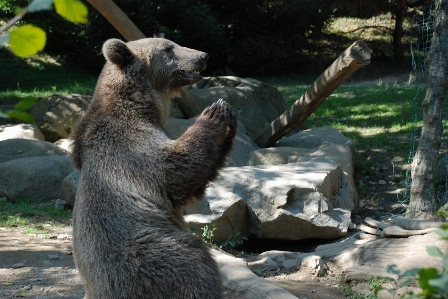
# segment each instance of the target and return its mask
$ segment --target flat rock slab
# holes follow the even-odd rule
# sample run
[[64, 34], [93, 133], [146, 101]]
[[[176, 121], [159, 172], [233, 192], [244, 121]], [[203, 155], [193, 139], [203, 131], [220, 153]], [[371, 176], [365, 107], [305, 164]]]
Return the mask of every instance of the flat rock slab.
[[225, 290], [225, 299], [268, 299], [272, 298], [281, 299], [296, 299], [298, 298], [287, 291], [276, 285], [257, 276], [247, 268], [246, 263], [242, 260], [231, 256], [216, 250], [211, 250], [219, 266], [221, 273]]
[[395, 225], [408, 230], [420, 230], [430, 228], [440, 228], [441, 222], [416, 219], [401, 217], [396, 217], [392, 219], [392, 223]]
[[385, 228], [383, 231], [383, 236], [386, 237], [407, 237], [415, 235], [423, 235], [429, 233], [434, 230], [435, 230], [435, 228], [431, 228], [420, 230], [407, 230], [395, 225]]
[[378, 277], [391, 277], [396, 279], [397, 276], [387, 272], [389, 266], [394, 265], [402, 273], [413, 268], [434, 267], [440, 267], [442, 259], [429, 256], [425, 249], [429, 246], [437, 246], [444, 252], [448, 252], [448, 245], [446, 241], [441, 240], [439, 236], [433, 232], [427, 234], [413, 236], [406, 238], [379, 238], [375, 240], [360, 240], [357, 233], [339, 242], [335, 243], [318, 246], [314, 253], [287, 252], [275, 251], [265, 252], [252, 260], [249, 264], [249, 267], [257, 269], [262, 268], [270, 268], [293, 269], [294, 267], [298, 270], [302, 261], [308, 256], [312, 255], [323, 256], [332, 261], [343, 270], [346, 280], [366, 280]]

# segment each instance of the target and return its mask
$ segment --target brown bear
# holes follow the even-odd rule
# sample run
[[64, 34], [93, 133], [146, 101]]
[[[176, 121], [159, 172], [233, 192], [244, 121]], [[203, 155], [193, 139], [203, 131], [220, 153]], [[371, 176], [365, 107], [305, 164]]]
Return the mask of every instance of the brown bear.
[[181, 209], [195, 198], [203, 197], [208, 182], [216, 178], [219, 169], [223, 167], [232, 145], [236, 130], [236, 119], [230, 106], [221, 99], [204, 110], [193, 125], [178, 140], [171, 140], [166, 134], [162, 126], [169, 113], [170, 99], [181, 87], [200, 81], [202, 77], [198, 73], [205, 68], [208, 54], [183, 47], [163, 38], [150, 38], [125, 43], [116, 39], [107, 40], [103, 47], [103, 53], [107, 61], [99, 77], [93, 98], [88, 110], [75, 129], [72, 158], [75, 166], [81, 174], [73, 212], [73, 251], [76, 265], [85, 288], [85, 298], [93, 299], [156, 298], [170, 299], [177, 298], [222, 298], [221, 281], [218, 268], [205, 243], [187, 231]]

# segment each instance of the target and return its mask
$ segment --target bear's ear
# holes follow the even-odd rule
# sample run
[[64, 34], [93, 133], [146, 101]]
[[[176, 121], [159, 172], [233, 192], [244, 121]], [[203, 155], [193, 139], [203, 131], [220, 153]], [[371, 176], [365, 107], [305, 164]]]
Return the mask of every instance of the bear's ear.
[[118, 39], [108, 39], [104, 44], [102, 48], [103, 54], [107, 60], [119, 66], [123, 66], [131, 59], [133, 55], [129, 48], [127, 47], [126, 43]]

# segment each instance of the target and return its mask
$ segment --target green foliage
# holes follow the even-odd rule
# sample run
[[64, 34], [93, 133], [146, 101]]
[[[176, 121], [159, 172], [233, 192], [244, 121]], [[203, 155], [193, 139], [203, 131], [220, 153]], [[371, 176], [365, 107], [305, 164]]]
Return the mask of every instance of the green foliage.
[[0, 118], [12, 118], [22, 120], [26, 122], [33, 123], [35, 123], [34, 119], [31, 116], [28, 112], [28, 109], [36, 103], [38, 99], [34, 97], [29, 96], [24, 98], [15, 105], [14, 109], [5, 111], [0, 111]]
[[203, 241], [211, 245], [215, 245], [213, 241], [214, 233], [214, 232], [216, 229], [216, 228], [215, 224], [212, 224], [210, 228], [206, 225], [202, 228], [203, 234], [202, 232], [202, 237]]
[[9, 38], [9, 42], [11, 50], [14, 54], [21, 57], [25, 57], [33, 55], [40, 51], [42, 51], [45, 45], [46, 41], [46, 33], [41, 28], [34, 26], [30, 24], [26, 24], [12, 31]]
[[[271, 1], [236, 0], [195, 0], [161, 1], [157, 2], [142, 0], [129, 1], [125, 0], [115, 0], [116, 4], [121, 8], [147, 37], [152, 37], [153, 33], [164, 32], [166, 37], [182, 45], [209, 53], [210, 57], [205, 75], [237, 74], [243, 76], [266, 73], [281, 73], [300, 68], [309, 60], [305, 57], [316, 50], [314, 44], [319, 38], [322, 30], [331, 16], [322, 10], [320, 2], [311, 0]], [[97, 70], [105, 63], [101, 53], [101, 46], [107, 38], [123, 38], [96, 9], [90, 9], [88, 13], [89, 24], [69, 24], [53, 13], [46, 11], [37, 12], [25, 20], [41, 27], [47, 32], [47, 42], [45, 51], [53, 55], [61, 55], [65, 58], [78, 62], [88, 68]], [[75, 1], [73, 0], [56, 0], [55, 5], [60, 1]]]
[[234, 248], [243, 244], [243, 242], [247, 240], [247, 238], [241, 236], [241, 232], [237, 232], [234, 234], [230, 234], [226, 241], [222, 243], [222, 244], [218, 246], [214, 241], [213, 239], [214, 237], [214, 233], [217, 229], [215, 224], [212, 224], [210, 228], [207, 224], [201, 228], [202, 232], [202, 240], [206, 243], [215, 247], [218, 247], [223, 249], [227, 249]]
[[74, 23], [88, 23], [88, 9], [84, 4], [77, 0], [53, 0], [54, 2], [56, 12], [61, 16], [70, 21]]
[[[17, 27], [9, 33], [11, 34], [3, 35], [0, 41], [0, 46], [9, 41], [10, 48], [13, 53], [18, 56], [23, 57], [32, 56], [44, 49], [47, 39], [45, 31], [38, 27], [29, 24], [25, 24]], [[84, 4], [77, 0], [54, 0], [54, 4], [57, 12], [59, 15], [72, 22], [79, 23], [87, 23], [87, 8]], [[25, 9], [18, 9], [19, 14], [5, 25], [1, 30], [0, 33], [4, 32], [24, 17], [27, 12], [35, 12], [43, 10], [50, 10], [53, 0], [33, 0]], [[3, 2], [0, 2], [0, 7], [8, 7], [6, 8], [11, 11], [11, 7]]]
[[243, 244], [243, 242], [249, 240], [245, 237], [241, 237], [241, 232], [236, 232], [234, 235], [230, 234], [226, 241], [222, 243], [219, 247], [223, 249], [228, 249], [237, 247]]

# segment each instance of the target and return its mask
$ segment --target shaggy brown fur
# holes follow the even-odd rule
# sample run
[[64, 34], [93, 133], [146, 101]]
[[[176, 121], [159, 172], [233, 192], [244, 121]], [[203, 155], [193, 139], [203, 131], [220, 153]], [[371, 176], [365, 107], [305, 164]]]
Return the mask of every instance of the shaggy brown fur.
[[229, 106], [221, 100], [204, 110], [193, 125], [177, 140], [170, 140], [161, 127], [169, 112], [169, 101], [173, 94], [183, 86], [197, 82], [203, 78], [197, 73], [205, 68], [207, 54], [179, 46], [166, 39], [151, 38], [127, 43], [115, 39], [106, 41], [102, 49], [107, 62], [99, 78], [94, 96], [89, 109], [78, 125], [74, 133], [73, 161], [81, 174], [73, 215], [73, 237], [75, 262], [85, 287], [86, 299], [108, 298], [161, 298], [165, 299], [182, 298], [222, 298], [219, 271], [205, 244], [186, 230], [181, 208], [195, 198], [203, 196], [207, 183], [215, 178], [231, 148], [236, 129], [236, 120]]

